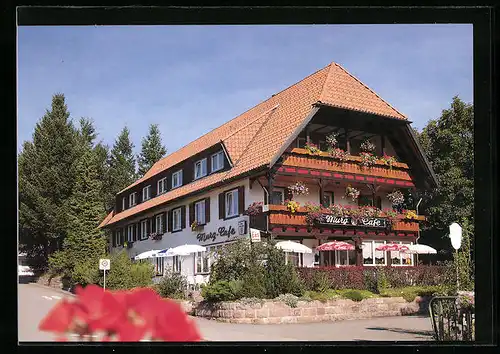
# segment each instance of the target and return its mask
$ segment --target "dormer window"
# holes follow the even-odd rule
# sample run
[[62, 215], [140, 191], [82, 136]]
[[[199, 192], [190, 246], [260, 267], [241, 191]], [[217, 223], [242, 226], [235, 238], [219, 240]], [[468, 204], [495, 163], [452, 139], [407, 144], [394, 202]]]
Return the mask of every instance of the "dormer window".
[[143, 190], [143, 201], [147, 200], [151, 198], [151, 185], [144, 187]]
[[158, 181], [157, 191], [158, 189], [158, 194], [161, 194], [166, 192], [167, 188], [166, 182], [166, 178], [163, 178]]
[[122, 210], [125, 210], [126, 208], [126, 197], [123, 197], [122, 200]]
[[135, 192], [129, 195], [129, 206], [131, 207], [135, 205], [136, 205], [136, 194]]
[[182, 185], [182, 170], [180, 170], [172, 174], [172, 188], [174, 188], [178, 187]]
[[195, 163], [195, 167], [194, 169], [195, 173], [194, 178], [197, 179], [198, 179], [207, 175], [207, 159], [205, 158], [201, 160], [200, 160]]
[[211, 156], [211, 171], [214, 172], [220, 170], [224, 168], [224, 156], [223, 151], [219, 151]]

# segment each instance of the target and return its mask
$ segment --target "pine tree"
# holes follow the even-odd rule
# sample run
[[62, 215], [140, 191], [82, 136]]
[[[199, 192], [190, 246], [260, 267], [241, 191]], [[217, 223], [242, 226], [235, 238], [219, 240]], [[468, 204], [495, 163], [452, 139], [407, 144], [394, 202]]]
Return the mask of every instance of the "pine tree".
[[32, 142], [25, 142], [21, 153], [18, 159], [19, 177], [19, 192], [20, 242], [27, 253], [32, 266], [39, 269], [44, 269], [47, 264], [49, 254], [60, 247], [66, 235], [68, 207], [67, 202], [72, 193], [74, 182], [75, 165], [78, 155], [77, 135], [70, 118], [70, 114], [65, 103], [64, 94], [55, 94], [52, 99], [51, 111], [47, 110], [44, 116], [36, 125]]
[[78, 162], [76, 172], [76, 181], [72, 196], [69, 201], [68, 234], [64, 241], [63, 249], [49, 259], [52, 273], [63, 274], [74, 281], [73, 272], [76, 265], [85, 264], [89, 262], [95, 263], [96, 268], [98, 259], [105, 254], [107, 242], [102, 231], [97, 227], [106, 214], [101, 199], [102, 184], [99, 173], [99, 156], [91, 147], [87, 147], [82, 154]]
[[138, 157], [138, 174], [140, 178], [158, 161], [165, 156], [166, 150], [161, 141], [161, 135], [157, 124], [151, 124], [149, 129], [149, 133], [147, 137], [142, 139], [142, 148], [141, 152]]
[[107, 192], [107, 197], [106, 207], [108, 210], [114, 207], [115, 195], [120, 191], [135, 181], [136, 177], [135, 162], [133, 151], [134, 145], [130, 140], [128, 128], [125, 126], [116, 140], [110, 154], [108, 165], [109, 166], [107, 175], [105, 179], [105, 188]]

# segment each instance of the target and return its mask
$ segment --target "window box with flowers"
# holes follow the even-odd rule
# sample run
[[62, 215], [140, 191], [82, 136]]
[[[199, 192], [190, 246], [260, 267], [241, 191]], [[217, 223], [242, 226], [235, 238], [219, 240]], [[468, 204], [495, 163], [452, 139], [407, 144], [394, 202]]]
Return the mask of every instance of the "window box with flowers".
[[338, 162], [344, 162], [348, 160], [350, 155], [346, 151], [339, 148], [329, 149], [329, 153], [332, 158], [338, 160]]
[[416, 220], [418, 217], [415, 211], [411, 210], [403, 210], [403, 214], [405, 219], [414, 220]]
[[253, 202], [253, 203], [249, 205], [247, 209], [245, 210], [244, 215], [253, 216], [255, 216], [261, 214], [263, 209], [263, 203], [261, 202]]
[[192, 232], [195, 232], [203, 230], [203, 224], [200, 224], [196, 221], [195, 221], [191, 224], [191, 228]]
[[152, 240], [157, 241], [162, 240], [162, 238], [163, 234], [154, 232], [155, 233], [150, 233], [149, 235], [149, 239]]
[[385, 165], [389, 166], [389, 167], [391, 171], [394, 165], [397, 161], [395, 157], [384, 154], [380, 159]]
[[360, 164], [362, 168], [370, 168], [376, 164], [377, 162], [377, 157], [373, 154], [369, 152], [361, 152], [360, 155], [361, 159]]
[[294, 213], [299, 209], [300, 205], [299, 203], [293, 200], [285, 200], [284, 204], [291, 213]]
[[306, 142], [305, 147], [306, 150], [311, 154], [317, 154], [321, 153], [321, 151], [319, 147], [315, 144], [310, 142]]

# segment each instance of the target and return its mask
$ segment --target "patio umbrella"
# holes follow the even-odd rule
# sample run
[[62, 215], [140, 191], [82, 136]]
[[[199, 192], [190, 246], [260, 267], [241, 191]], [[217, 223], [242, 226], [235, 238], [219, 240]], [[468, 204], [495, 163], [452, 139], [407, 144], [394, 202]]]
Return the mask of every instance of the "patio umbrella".
[[409, 249], [408, 246], [402, 245], [400, 244], [390, 243], [388, 244], [384, 244], [376, 248], [376, 251], [396, 251], [403, 252], [408, 250]]
[[296, 242], [290, 241], [283, 241], [276, 243], [275, 247], [280, 249], [284, 251], [285, 252], [304, 253], [308, 253], [308, 254], [312, 253], [312, 249], [302, 244]]
[[421, 244], [416, 244], [414, 245], [410, 245], [408, 246], [408, 250], [405, 251], [405, 253], [414, 254], [437, 254], [437, 250], [427, 245]]
[[332, 241], [319, 245], [316, 249], [316, 250], [321, 251], [347, 251], [354, 250], [355, 248], [352, 244], [342, 241]]
[[151, 250], [139, 254], [134, 257], [135, 260], [140, 260], [150, 258], [155, 258], [157, 253], [161, 250]]
[[166, 249], [159, 252], [158, 251], [157, 257], [181, 256], [186, 256], [193, 253], [200, 252], [205, 252], [207, 248], [199, 245], [190, 244], [192, 245], [185, 244], [185, 245], [175, 247], [175, 248]]

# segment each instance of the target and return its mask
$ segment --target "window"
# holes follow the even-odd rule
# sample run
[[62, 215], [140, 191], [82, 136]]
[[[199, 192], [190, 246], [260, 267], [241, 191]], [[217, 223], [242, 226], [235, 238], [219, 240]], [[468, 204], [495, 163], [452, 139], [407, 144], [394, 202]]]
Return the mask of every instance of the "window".
[[129, 205], [130, 207], [136, 205], [136, 193], [134, 192], [129, 195]]
[[238, 190], [236, 189], [225, 193], [225, 200], [225, 216], [227, 217], [231, 217], [239, 215], [238, 210]]
[[324, 192], [323, 195], [323, 205], [324, 207], [328, 207], [334, 204], [334, 196], [333, 192]]
[[172, 174], [172, 188], [174, 188], [178, 187], [182, 185], [182, 170], [181, 170]]
[[294, 266], [297, 267], [302, 267], [303, 265], [303, 259], [302, 254], [294, 252], [286, 252], [285, 257], [286, 257], [285, 260], [287, 264], [290, 263]]
[[115, 239], [115, 244], [116, 246], [120, 246], [121, 244], [121, 233], [120, 231], [116, 231], [114, 235]]
[[144, 187], [143, 190], [143, 201], [147, 200], [151, 198], [151, 185]]
[[371, 195], [360, 195], [358, 199], [358, 205], [361, 206], [373, 206], [373, 196]]
[[221, 151], [211, 156], [211, 171], [214, 172], [223, 169], [224, 165], [224, 156], [223, 151]]
[[195, 163], [195, 169], [194, 167], [195, 173], [195, 174], [194, 178], [197, 179], [203, 177], [207, 175], [207, 159], [205, 158], [201, 160], [200, 160]]
[[205, 224], [205, 200], [204, 200], [194, 204], [195, 214], [195, 221], [199, 224]]
[[125, 210], [126, 208], [126, 197], [123, 197], [122, 200], [122, 210]]
[[158, 193], [159, 194], [165, 193], [167, 188], [166, 183], [166, 178], [159, 179], [157, 187]]
[[157, 215], [156, 218], [156, 228], [155, 232], [158, 234], [162, 234], [163, 232], [163, 215]]
[[155, 272], [157, 276], [163, 276], [164, 272], [164, 257], [156, 257], [155, 260]]
[[147, 220], [142, 220], [141, 223], [141, 239], [146, 239], [148, 237], [147, 232]]
[[181, 271], [181, 257], [179, 256], [173, 256], [173, 268], [172, 268], [174, 273], [180, 273]]
[[273, 199], [271, 204], [284, 204], [284, 189], [282, 188], [277, 188], [273, 190]]
[[198, 273], [209, 273], [210, 271], [209, 267], [210, 263], [209, 256], [209, 252], [205, 251], [206, 252], [197, 252], [196, 255], [196, 263], [195, 272]]
[[134, 225], [129, 225], [127, 229], [127, 238], [128, 242], [133, 242], [133, 231]]
[[[391, 261], [391, 265], [413, 266], [413, 258], [411, 254], [409, 254], [402, 252], [390, 252]], [[396, 243], [400, 244], [409, 245], [413, 243], [405, 242], [393, 242]]]
[[172, 226], [173, 230], [171, 231], [176, 231], [181, 230], [182, 226], [181, 225], [181, 208], [178, 208], [173, 210], [172, 215], [173, 219], [172, 220]]
[[355, 265], [356, 263], [356, 255], [354, 250], [352, 251], [335, 251], [335, 257], [336, 261], [335, 264], [340, 266]]
[[385, 243], [385, 241], [363, 241], [363, 265], [387, 265], [387, 256], [386, 258], [387, 253], [383, 251], [376, 251], [376, 248]]

